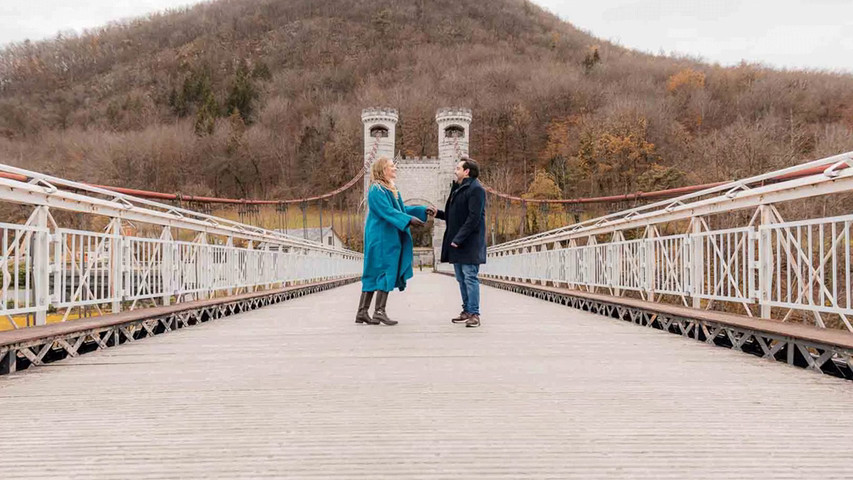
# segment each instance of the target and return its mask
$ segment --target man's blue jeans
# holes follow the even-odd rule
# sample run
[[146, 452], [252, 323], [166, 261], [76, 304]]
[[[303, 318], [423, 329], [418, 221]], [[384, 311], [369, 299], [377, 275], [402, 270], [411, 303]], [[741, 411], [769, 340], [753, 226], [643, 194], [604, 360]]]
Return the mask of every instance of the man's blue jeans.
[[455, 276], [459, 285], [463, 303], [463, 311], [473, 315], [480, 315], [479, 306], [480, 300], [478, 275], [480, 264], [454, 264]]

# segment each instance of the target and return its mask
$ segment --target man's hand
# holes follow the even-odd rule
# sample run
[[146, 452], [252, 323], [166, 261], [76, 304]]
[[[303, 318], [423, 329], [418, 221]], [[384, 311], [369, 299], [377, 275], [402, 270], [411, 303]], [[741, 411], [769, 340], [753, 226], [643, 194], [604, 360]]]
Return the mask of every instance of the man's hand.
[[409, 225], [412, 226], [422, 226], [426, 223], [416, 217], [412, 216], [409, 221]]
[[451, 245], [451, 247], [458, 248], [458, 245], [457, 244], [452, 242]]
[[428, 215], [432, 217], [434, 217], [435, 216], [437, 212], [437, 208], [433, 206], [427, 206], [426, 210]]

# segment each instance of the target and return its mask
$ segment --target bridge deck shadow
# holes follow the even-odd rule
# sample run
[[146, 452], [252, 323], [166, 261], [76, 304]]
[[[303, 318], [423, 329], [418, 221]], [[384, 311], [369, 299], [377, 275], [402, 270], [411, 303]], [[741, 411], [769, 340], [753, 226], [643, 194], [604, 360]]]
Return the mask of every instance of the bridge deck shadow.
[[360, 284], [354, 284], [0, 378], [0, 468], [3, 478], [67, 476], [140, 478], [153, 477], [428, 478], [801, 478], [803, 472], [828, 478], [853, 477], [853, 466], [843, 446], [853, 441], [853, 418], [848, 414], [851, 383], [486, 286], [482, 289], [482, 328], [469, 330], [448, 320], [460, 310], [456, 281], [442, 275], [418, 273], [405, 292], [390, 295], [388, 314], [401, 322], [395, 327], [357, 325], [353, 322]]

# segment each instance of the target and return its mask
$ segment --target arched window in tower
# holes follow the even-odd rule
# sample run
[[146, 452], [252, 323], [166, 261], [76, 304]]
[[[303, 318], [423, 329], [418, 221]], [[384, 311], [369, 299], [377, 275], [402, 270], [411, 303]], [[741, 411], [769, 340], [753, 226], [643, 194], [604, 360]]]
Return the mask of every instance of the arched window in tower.
[[389, 129], [381, 125], [377, 125], [370, 128], [369, 132], [371, 137], [376, 138], [387, 138], [389, 135]]
[[444, 133], [446, 138], [460, 138], [464, 137], [465, 133], [465, 129], [458, 125], [452, 125], [445, 128]]

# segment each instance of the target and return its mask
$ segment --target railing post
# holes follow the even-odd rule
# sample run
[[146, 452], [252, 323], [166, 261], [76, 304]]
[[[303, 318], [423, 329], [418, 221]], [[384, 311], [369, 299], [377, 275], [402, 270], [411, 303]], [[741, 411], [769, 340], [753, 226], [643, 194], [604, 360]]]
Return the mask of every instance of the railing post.
[[264, 259], [264, 273], [266, 282], [266, 289], [271, 289], [273, 285], [272, 281], [275, 277], [275, 265], [273, 251], [269, 247], [269, 243], [264, 243], [264, 246], [262, 255]]
[[33, 216], [33, 225], [43, 230], [35, 233], [33, 241], [33, 253], [32, 251], [33, 262], [34, 296], [35, 304], [38, 309], [35, 313], [35, 325], [45, 325], [47, 318], [47, 310], [50, 299], [49, 286], [50, 265], [49, 258], [49, 241], [50, 235], [48, 230], [48, 207], [44, 206], [36, 207]]
[[646, 238], [644, 241], [646, 248], [646, 259], [645, 272], [646, 286], [648, 294], [648, 301], [653, 302], [655, 301], [655, 276], [656, 272], [655, 257], [655, 244], [654, 240], [657, 235], [657, 230], [654, 226], [649, 226], [646, 231]]
[[212, 264], [208, 240], [206, 231], [197, 234], [194, 240], [196, 251], [194, 259], [195, 288], [199, 290], [196, 298], [201, 299], [207, 299], [211, 297], [213, 292], [212, 287], [213, 276], [210, 267]]
[[171, 231], [169, 227], [165, 227], [160, 237], [162, 241], [161, 246], [162, 264], [160, 273], [163, 287], [163, 291], [162, 302], [164, 306], [169, 306], [174, 287], [174, 265], [176, 246], [171, 235]]
[[111, 235], [110, 256], [110, 295], [112, 299], [111, 310], [112, 313], [117, 313], [121, 311], [121, 304], [123, 292], [122, 284], [123, 274], [123, 268], [122, 261], [124, 257], [122, 254], [122, 224], [120, 218], [115, 218], [111, 221], [110, 228]]
[[53, 276], [53, 290], [50, 297], [50, 303], [57, 304], [62, 301], [63, 293], [62, 289], [64, 288], [66, 271], [65, 252], [65, 248], [61, 234], [55, 231], [50, 237], [50, 241], [53, 245], [53, 263], [51, 269]]
[[613, 295], [621, 297], [622, 291], [620, 287], [622, 276], [624, 245], [619, 243], [625, 240], [622, 231], [616, 231], [611, 236], [611, 244], [608, 249], [608, 263], [612, 266], [609, 277], [609, 281], [611, 285]]
[[235, 256], [233, 240], [233, 236], [228, 236], [226, 241], [225, 258], [224, 262], [226, 270], [226, 281], [228, 285], [227, 294], [229, 296], [233, 295], [234, 291], [233, 285], [236, 283], [237, 269], [236, 263], [234, 258]]
[[562, 247], [560, 242], [554, 242], [552, 248], [553, 253], [553, 257], [555, 257], [555, 262], [553, 262], [556, 266], [557, 269], [556, 274], [552, 275], [554, 279], [551, 286], [558, 287], [562, 284], [565, 276], [564, 257]]
[[567, 267], [566, 277], [568, 282], [567, 284], [568, 288], [579, 290], [580, 280], [578, 276], [581, 266], [580, 267], [577, 251], [577, 241], [573, 238], [570, 239], [567, 247], [568, 251], [568, 255], [572, 255], [572, 258], [567, 258], [567, 262], [566, 269]]
[[254, 242], [250, 240], [247, 242], [246, 265], [242, 268], [245, 268], [246, 276], [246, 292], [254, 292], [257, 282], [257, 269], [258, 271], [257, 258], [254, 249]]
[[286, 254], [285, 249], [283, 245], [278, 245], [276, 257], [276, 272], [275, 277], [278, 281], [279, 287], [284, 287], [286, 284]]
[[699, 218], [692, 218], [692, 224], [691, 235], [689, 236], [691, 252], [690, 261], [690, 283], [689, 287], [692, 300], [692, 308], [701, 309], [701, 300], [698, 296], [701, 291], [703, 283], [703, 274], [704, 262], [702, 244], [701, 240], [699, 236], [702, 230], [702, 224]]
[[[760, 318], [771, 318], [770, 294], [772, 286], [773, 270], [773, 255], [771, 239], [771, 231], [766, 228], [759, 228], [759, 236], [758, 261], [759, 271], [758, 294], [760, 309]], [[766, 205], [759, 206], [761, 226], [763, 227], [774, 223], [774, 216], [770, 206]]]

